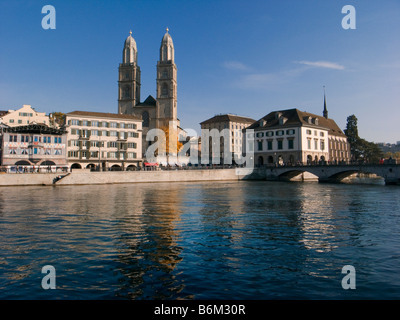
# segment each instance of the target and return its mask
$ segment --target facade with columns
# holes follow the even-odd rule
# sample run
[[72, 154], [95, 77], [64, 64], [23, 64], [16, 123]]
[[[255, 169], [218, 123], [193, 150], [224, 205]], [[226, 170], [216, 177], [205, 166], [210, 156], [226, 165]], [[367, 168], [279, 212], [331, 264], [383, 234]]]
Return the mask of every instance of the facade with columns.
[[138, 62], [138, 51], [136, 42], [131, 32], [125, 41], [123, 50], [122, 61], [119, 65], [118, 90], [118, 113], [132, 115], [142, 119], [142, 153], [145, 157], [146, 150], [151, 143], [146, 138], [148, 131], [155, 128], [168, 128], [169, 122], [173, 120], [176, 125], [176, 135], [182, 135], [183, 131], [179, 126], [179, 120], [177, 114], [177, 69], [174, 57], [174, 49], [173, 40], [167, 28], [166, 32], [162, 38], [160, 47], [159, 60], [157, 63], [156, 78], [156, 98], [150, 95], [143, 101], [141, 101], [141, 71]]

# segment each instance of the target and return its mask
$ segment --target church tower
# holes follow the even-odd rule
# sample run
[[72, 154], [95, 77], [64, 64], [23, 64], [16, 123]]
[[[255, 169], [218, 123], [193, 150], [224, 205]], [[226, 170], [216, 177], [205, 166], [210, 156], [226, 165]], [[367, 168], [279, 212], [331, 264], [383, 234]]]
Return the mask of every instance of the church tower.
[[130, 30], [130, 34], [125, 41], [123, 52], [122, 62], [119, 66], [118, 95], [118, 114], [133, 114], [133, 109], [140, 101], [140, 97], [141, 75], [140, 68], [137, 63], [137, 48], [135, 40], [132, 36], [132, 32]]
[[157, 105], [156, 110], [157, 128], [164, 126], [168, 126], [169, 121], [177, 121], [177, 68], [174, 62], [174, 47], [172, 38], [168, 32], [168, 27], [165, 34], [162, 39], [160, 49], [160, 58], [157, 64]]

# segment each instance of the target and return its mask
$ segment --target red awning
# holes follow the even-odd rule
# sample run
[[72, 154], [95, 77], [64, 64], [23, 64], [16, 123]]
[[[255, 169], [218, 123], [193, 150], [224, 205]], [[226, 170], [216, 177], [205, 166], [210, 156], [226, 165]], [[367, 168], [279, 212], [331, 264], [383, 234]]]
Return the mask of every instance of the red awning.
[[158, 163], [151, 163], [145, 162], [144, 165], [147, 166], [158, 166]]

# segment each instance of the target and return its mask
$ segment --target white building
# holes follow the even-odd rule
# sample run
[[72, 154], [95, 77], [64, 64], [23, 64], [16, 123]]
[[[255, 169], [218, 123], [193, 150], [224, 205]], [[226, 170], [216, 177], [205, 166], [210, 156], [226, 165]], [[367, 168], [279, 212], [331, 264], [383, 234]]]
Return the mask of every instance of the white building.
[[[224, 150], [229, 151], [232, 155], [236, 154], [240, 158], [242, 154], [244, 140], [243, 137], [243, 130], [250, 126], [256, 120], [246, 117], [229, 114], [220, 114], [222, 115], [217, 115], [200, 123], [201, 127], [202, 154], [209, 154], [210, 164], [213, 158], [219, 164], [224, 164], [223, 160], [225, 157]], [[214, 131], [217, 134], [213, 134]]]
[[252, 124], [248, 129], [254, 129], [254, 135], [254, 142], [255, 164], [262, 165], [273, 165], [280, 164], [293, 165], [301, 163], [304, 164], [315, 164], [328, 162], [341, 162], [350, 160], [350, 149], [345, 135], [336, 124], [334, 120], [327, 118], [327, 112], [323, 111], [326, 116], [320, 116], [295, 109], [274, 111]]
[[15, 126], [19, 126], [26, 125], [34, 123], [40, 124], [44, 124], [48, 126], [50, 125], [50, 117], [43, 112], [38, 112], [33, 108], [29, 105], [23, 105], [20, 109], [16, 110], [12, 110], [4, 111], [0, 112], [0, 123], [3, 123], [11, 127]]
[[67, 156], [68, 162], [72, 169], [77, 168], [86, 168], [106, 170], [134, 170], [140, 166], [142, 162], [142, 120], [132, 115], [94, 112], [76, 111], [66, 114], [66, 123], [68, 134], [68, 152]]

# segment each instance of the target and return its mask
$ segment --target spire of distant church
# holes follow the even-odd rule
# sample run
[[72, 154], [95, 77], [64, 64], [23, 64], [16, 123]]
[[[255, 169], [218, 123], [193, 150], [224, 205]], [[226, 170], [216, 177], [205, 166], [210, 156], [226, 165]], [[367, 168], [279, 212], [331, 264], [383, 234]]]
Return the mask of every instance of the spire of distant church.
[[323, 86], [324, 90], [324, 103], [323, 118], [324, 116], [327, 120], [328, 118], [328, 112], [326, 104], [326, 97], [325, 90], [325, 86]]

